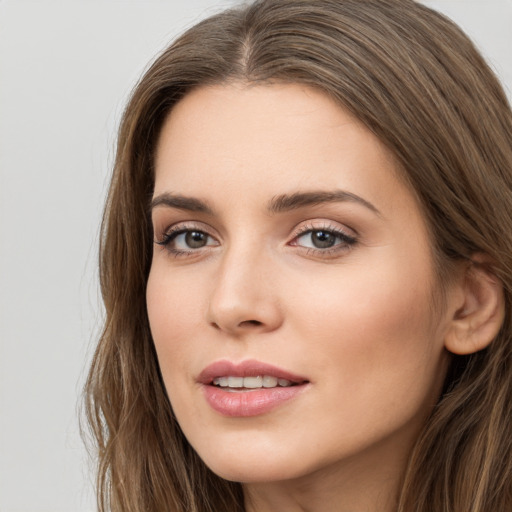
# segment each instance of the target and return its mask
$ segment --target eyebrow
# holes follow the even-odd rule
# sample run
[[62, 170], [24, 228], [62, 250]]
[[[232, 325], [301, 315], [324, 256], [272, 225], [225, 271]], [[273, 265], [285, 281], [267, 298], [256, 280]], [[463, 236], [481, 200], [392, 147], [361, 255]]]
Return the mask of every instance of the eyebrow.
[[347, 202], [356, 203], [365, 207], [380, 216], [379, 210], [371, 203], [359, 196], [350, 192], [341, 190], [335, 190], [333, 191], [317, 191], [299, 192], [291, 194], [285, 194], [274, 197], [268, 204], [268, 210], [272, 213], [279, 213], [294, 210], [308, 206], [313, 206], [324, 203]]
[[[287, 212], [310, 206], [314, 206], [325, 203], [346, 202], [359, 204], [380, 216], [379, 210], [371, 203], [359, 196], [350, 192], [339, 190], [332, 191], [316, 191], [298, 192], [290, 194], [284, 194], [273, 197], [269, 202], [266, 209], [272, 214]], [[198, 212], [213, 215], [214, 211], [206, 201], [196, 198], [166, 192], [154, 197], [149, 208], [152, 210], [157, 207], [162, 206], [194, 212]]]
[[151, 212], [155, 207], [164, 206], [177, 209], [208, 214], [213, 215], [213, 209], [204, 201], [196, 198], [175, 194], [165, 192], [155, 197], [151, 202], [150, 208]]

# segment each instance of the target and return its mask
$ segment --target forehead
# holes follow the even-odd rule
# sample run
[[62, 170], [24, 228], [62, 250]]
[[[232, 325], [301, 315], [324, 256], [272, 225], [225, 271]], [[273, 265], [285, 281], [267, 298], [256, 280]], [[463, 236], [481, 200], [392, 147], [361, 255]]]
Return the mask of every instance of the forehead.
[[305, 189], [343, 189], [365, 197], [373, 203], [389, 202], [391, 194], [394, 201], [411, 194], [398, 178], [397, 165], [390, 151], [367, 129], [356, 119], [326, 95], [316, 90], [296, 84], [249, 85], [237, 83], [198, 88], [190, 93], [176, 105], [164, 124], [158, 141], [155, 164], [155, 194], [171, 191], [186, 195], [203, 196], [213, 200], [234, 202], [238, 198], [241, 204], [251, 199], [267, 202], [269, 197]]

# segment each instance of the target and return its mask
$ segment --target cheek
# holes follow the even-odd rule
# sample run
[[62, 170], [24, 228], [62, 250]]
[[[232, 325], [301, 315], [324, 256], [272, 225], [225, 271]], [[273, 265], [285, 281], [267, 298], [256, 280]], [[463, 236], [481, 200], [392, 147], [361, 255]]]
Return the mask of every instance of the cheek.
[[203, 302], [197, 283], [187, 282], [186, 286], [171, 272], [156, 265], [151, 270], [148, 281], [146, 296], [148, 315], [151, 331], [163, 377], [167, 386], [171, 377], [176, 375], [175, 369], [182, 369], [190, 367], [189, 362], [190, 357], [194, 355], [195, 338], [192, 334], [198, 331], [201, 327], [201, 314]]
[[[344, 339], [348, 334], [363, 340], [368, 337], [377, 337], [381, 339], [389, 334], [388, 342], [393, 343], [397, 334], [422, 334], [432, 323], [432, 315], [430, 307], [431, 288], [430, 273], [417, 266], [413, 267], [398, 258], [375, 258], [371, 265], [357, 259], [346, 265], [342, 265], [334, 272], [317, 272], [314, 279], [304, 276], [303, 280], [290, 295], [290, 301], [295, 301], [295, 308], [302, 307], [304, 324], [331, 332], [335, 336], [341, 335]], [[302, 289], [307, 293], [299, 293]]]
[[403, 404], [410, 403], [412, 410], [426, 400], [433, 400], [444, 374], [441, 364], [443, 353], [442, 338], [436, 328], [431, 308], [431, 291], [430, 272], [418, 272], [418, 266], [409, 269], [407, 263], [399, 260], [391, 265], [349, 266], [341, 269], [337, 279], [317, 279], [310, 286], [306, 301], [296, 299], [295, 314], [297, 320], [295, 336], [307, 342], [315, 367], [322, 368], [318, 381], [336, 382], [340, 393], [347, 400], [354, 400], [354, 408], [384, 404], [388, 407], [399, 402]]

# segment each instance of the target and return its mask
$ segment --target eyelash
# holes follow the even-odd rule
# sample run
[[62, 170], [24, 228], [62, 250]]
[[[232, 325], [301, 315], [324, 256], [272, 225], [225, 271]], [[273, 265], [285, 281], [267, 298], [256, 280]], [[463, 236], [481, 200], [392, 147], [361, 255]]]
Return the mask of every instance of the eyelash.
[[[326, 257], [335, 255], [350, 250], [357, 242], [357, 238], [348, 234], [339, 228], [329, 225], [316, 226], [310, 225], [298, 229], [293, 235], [292, 241], [288, 243], [305, 251], [309, 255], [313, 255]], [[195, 249], [186, 250], [176, 249], [171, 244], [179, 235], [194, 232], [204, 235], [208, 238], [215, 239], [203, 229], [192, 226], [177, 225], [168, 229], [163, 235], [161, 240], [154, 241], [156, 244], [162, 246], [173, 256], [177, 258], [190, 256], [196, 254], [207, 246]], [[339, 242], [331, 247], [320, 249], [321, 248], [305, 247], [297, 244], [296, 242], [300, 237], [317, 232], [323, 232], [334, 237]]]
[[[305, 250], [308, 255], [312, 255], [324, 257], [334, 256], [349, 251], [357, 242], [357, 237], [348, 234], [338, 227], [326, 224], [323, 225], [315, 226], [314, 225], [304, 226], [298, 229], [293, 235], [291, 245]], [[317, 248], [300, 246], [296, 242], [298, 239], [306, 235], [321, 232], [334, 236], [338, 243], [337, 243], [331, 247], [321, 249]]]
[[209, 238], [214, 238], [205, 231], [205, 230], [197, 228], [193, 226], [187, 226], [179, 225], [170, 228], [165, 232], [161, 240], [155, 241], [155, 243], [165, 248], [169, 253], [175, 257], [185, 257], [193, 254], [198, 252], [202, 248], [198, 249], [182, 250], [178, 250], [172, 247], [172, 243], [179, 235], [193, 232], [200, 233], [205, 235]]

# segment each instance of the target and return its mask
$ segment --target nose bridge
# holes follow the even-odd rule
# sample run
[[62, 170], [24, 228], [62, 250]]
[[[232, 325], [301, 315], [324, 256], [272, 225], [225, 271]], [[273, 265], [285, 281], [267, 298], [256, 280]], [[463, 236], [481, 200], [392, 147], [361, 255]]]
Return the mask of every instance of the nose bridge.
[[244, 237], [226, 247], [222, 258], [213, 285], [209, 306], [209, 322], [221, 330], [232, 332], [244, 331], [248, 329], [271, 330], [277, 327], [280, 322], [280, 314], [277, 298], [277, 291], [272, 285], [273, 266], [269, 255], [262, 244]]

